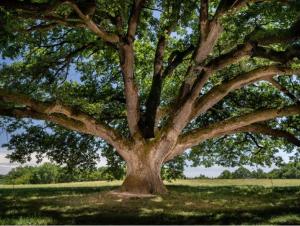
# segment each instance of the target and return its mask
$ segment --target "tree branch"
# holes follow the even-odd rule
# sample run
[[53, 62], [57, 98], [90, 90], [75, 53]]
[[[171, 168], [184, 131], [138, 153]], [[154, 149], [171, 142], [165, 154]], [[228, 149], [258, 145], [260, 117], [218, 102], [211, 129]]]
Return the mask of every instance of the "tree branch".
[[157, 44], [154, 62], [154, 70], [151, 87], [150, 92], [146, 101], [146, 110], [144, 115], [141, 119], [140, 123], [140, 127], [143, 132], [145, 138], [149, 138], [154, 137], [154, 130], [157, 114], [157, 110], [159, 106], [164, 77], [163, 74], [163, 65], [164, 55], [167, 44], [167, 38], [170, 34], [176, 25], [180, 10], [180, 3], [176, 2], [172, 5], [171, 11], [172, 10], [170, 17], [171, 18], [166, 27], [162, 28], [162, 33], [159, 38]]
[[138, 123], [140, 119], [140, 115], [138, 89], [135, 83], [134, 72], [134, 54], [133, 45], [131, 44], [125, 44], [119, 47], [121, 68], [125, 89], [126, 106], [127, 114], [127, 119], [129, 127], [130, 132], [133, 138], [134, 137], [141, 138], [140, 130], [138, 124]]
[[282, 74], [290, 75], [296, 72], [300, 72], [287, 67], [277, 66], [267, 66], [260, 68], [256, 69], [244, 74], [239, 75], [229, 81], [222, 84], [214, 87], [207, 93], [198, 99], [198, 101], [196, 102], [192, 113], [190, 119], [196, 117], [200, 114], [205, 112], [217, 103], [222, 99], [229, 93], [244, 86], [255, 82], [263, 79], [267, 79], [278, 74], [284, 75]]
[[200, 25], [201, 39], [204, 40], [207, 38], [208, 31], [209, 27], [208, 10], [208, 4], [209, 6], [208, 0], [201, 0], [200, 7]]
[[137, 28], [139, 21], [141, 12], [144, 5], [146, 1], [147, 0], [134, 0], [134, 3], [131, 12], [128, 24], [127, 37], [127, 38], [129, 42], [133, 42], [134, 41], [134, 37], [136, 33]]
[[164, 78], [171, 75], [177, 67], [178, 66], [182, 63], [185, 57], [192, 53], [195, 49], [196, 48], [192, 45], [189, 45], [185, 50], [181, 51], [174, 51], [170, 56], [168, 62], [169, 60], [169, 64], [168, 64], [163, 72], [162, 78], [163, 76]]
[[131, 10], [130, 17], [128, 23], [128, 28], [126, 36], [122, 41], [120, 47], [119, 45], [119, 50], [120, 62], [124, 83], [125, 89], [126, 105], [127, 115], [127, 119], [131, 135], [137, 143], [143, 140], [140, 129], [138, 124], [140, 119], [140, 109], [139, 102], [138, 89], [135, 83], [134, 72], [134, 50], [133, 45], [134, 39], [139, 21], [140, 16], [145, 0], [135, 0]]
[[300, 104], [300, 100], [294, 95], [285, 87], [282, 85], [277, 81], [273, 78], [269, 78], [267, 81], [269, 82], [276, 88], [280, 91], [282, 92], [292, 100], [296, 102], [298, 104]]
[[[86, 127], [85, 131], [96, 136], [98, 136], [105, 140], [112, 145], [119, 151], [125, 150], [128, 145], [124, 139], [114, 130], [101, 122], [97, 122], [94, 118], [90, 116], [85, 113], [81, 112], [70, 107], [57, 102], [43, 102], [35, 100], [31, 98], [26, 95], [13, 93], [2, 89], [0, 89], [0, 99], [5, 103], [12, 103], [25, 106], [22, 110], [26, 109], [30, 112], [34, 112], [38, 115], [50, 117], [50, 118], [54, 115], [60, 114], [67, 118], [66, 120], [71, 120], [79, 122]], [[21, 115], [22, 113], [19, 109], [17, 114]]]
[[259, 29], [254, 32], [253, 33], [250, 38], [250, 40], [258, 43], [261, 45], [267, 45], [275, 43], [282, 43], [291, 42], [296, 40], [300, 38], [300, 19], [298, 19], [290, 28], [286, 29], [275, 29], [270, 31], [262, 30], [264, 29]]
[[92, 20], [90, 15], [88, 14], [84, 14], [84, 12], [79, 8], [77, 4], [76, 4], [72, 1], [67, 1], [68, 4], [73, 8], [80, 18], [93, 33], [94, 31], [94, 33], [105, 41], [111, 43], [118, 43], [120, 40], [119, 36], [115, 34], [111, 34], [107, 32], [100, 27]]
[[266, 125], [260, 124], [251, 124], [253, 125], [246, 126], [234, 131], [235, 132], [249, 132], [262, 134], [269, 135], [275, 137], [283, 138], [290, 142], [291, 143], [299, 147], [300, 147], [300, 141], [296, 136], [289, 132], [283, 130], [270, 128]]
[[[177, 144], [178, 147], [170, 153], [168, 155], [165, 161], [168, 161], [173, 158], [183, 153], [187, 149], [197, 145], [202, 142], [209, 139], [216, 137], [222, 136], [228, 134], [244, 131], [249, 131], [251, 127], [245, 127], [252, 124], [273, 119], [278, 117], [282, 117], [300, 114], [300, 105], [296, 105], [278, 109], [276, 108], [259, 110], [240, 116], [235, 117], [219, 122], [212, 124], [205, 128], [196, 129], [189, 132], [180, 136], [179, 136]], [[271, 133], [269, 130], [269, 136]], [[279, 133], [282, 135], [284, 133]], [[266, 130], [263, 131], [266, 132]]]

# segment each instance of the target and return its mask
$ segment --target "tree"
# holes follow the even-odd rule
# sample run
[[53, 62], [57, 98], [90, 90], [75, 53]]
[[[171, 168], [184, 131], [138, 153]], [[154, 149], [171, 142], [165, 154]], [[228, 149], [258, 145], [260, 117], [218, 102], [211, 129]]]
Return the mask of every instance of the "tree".
[[252, 178], [263, 179], [263, 178], [267, 178], [267, 173], [266, 173], [261, 169], [257, 169], [257, 170], [252, 172]]
[[217, 177], [220, 179], [232, 179], [233, 175], [232, 174], [229, 170], [225, 170]]
[[232, 173], [232, 178], [237, 179], [247, 179], [252, 178], [252, 174], [250, 170], [249, 170], [244, 167], [240, 167]]
[[[5, 60], [1, 67], [0, 114], [11, 118], [26, 119], [30, 118], [49, 122], [43, 130], [55, 136], [54, 124], [76, 132], [78, 139], [95, 139], [101, 143], [106, 142], [126, 163], [127, 175], [120, 190], [137, 193], [166, 193], [160, 174], [162, 165], [191, 149], [188, 157], [196, 163], [242, 164], [251, 162], [269, 164], [280, 159], [275, 155], [279, 148], [289, 151], [300, 145], [299, 137], [299, 69], [300, 37], [299, 0], [280, 0], [276, 1], [262, 0], [182, 0], [135, 0], [129, 1], [77, 0], [0, 0], [1, 12], [1, 55]], [[27, 126], [37, 123], [26, 120], [22, 120]], [[16, 152], [21, 156], [27, 155], [16, 148]], [[69, 143], [67, 139], [60, 142]]]

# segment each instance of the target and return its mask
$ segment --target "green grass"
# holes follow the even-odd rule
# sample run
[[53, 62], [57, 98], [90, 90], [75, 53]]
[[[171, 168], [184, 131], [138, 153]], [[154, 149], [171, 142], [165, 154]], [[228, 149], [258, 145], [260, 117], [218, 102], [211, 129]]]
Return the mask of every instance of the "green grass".
[[15, 186], [9, 185], [0, 185], [0, 224], [122, 224], [300, 224], [300, 180], [250, 180], [179, 180], [168, 184], [169, 194], [152, 198], [122, 198], [109, 195], [108, 192], [120, 185], [121, 181], [107, 182], [90, 182], [43, 185], [19, 185]]

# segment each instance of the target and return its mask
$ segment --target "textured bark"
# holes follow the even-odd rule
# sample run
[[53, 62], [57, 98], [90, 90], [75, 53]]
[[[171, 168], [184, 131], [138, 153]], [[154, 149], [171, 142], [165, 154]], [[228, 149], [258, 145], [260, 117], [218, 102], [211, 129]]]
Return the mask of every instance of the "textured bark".
[[123, 192], [128, 192], [136, 194], [162, 194], [168, 192], [161, 178], [160, 174], [162, 163], [160, 160], [156, 160], [152, 155], [152, 157], [146, 154], [137, 154], [131, 158], [127, 162], [127, 174], [125, 179], [122, 185], [120, 190]]
[[140, 117], [139, 104], [138, 89], [135, 83], [134, 72], [134, 51], [133, 46], [132, 44], [128, 44], [124, 43], [120, 48], [120, 61], [123, 77], [125, 89], [126, 105], [128, 124], [131, 134], [133, 137], [139, 134], [139, 129], [138, 124]]

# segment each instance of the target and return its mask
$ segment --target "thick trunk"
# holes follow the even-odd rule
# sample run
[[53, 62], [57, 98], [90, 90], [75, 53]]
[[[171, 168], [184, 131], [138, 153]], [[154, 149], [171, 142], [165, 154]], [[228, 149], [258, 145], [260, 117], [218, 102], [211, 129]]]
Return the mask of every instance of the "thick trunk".
[[153, 159], [144, 157], [145, 158], [139, 158], [135, 157], [127, 161], [127, 174], [125, 179], [121, 187], [121, 192], [128, 192], [136, 194], [162, 194], [167, 192], [167, 190], [163, 183], [160, 175], [161, 171], [161, 163], [159, 163]]

